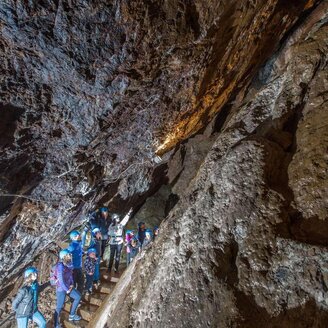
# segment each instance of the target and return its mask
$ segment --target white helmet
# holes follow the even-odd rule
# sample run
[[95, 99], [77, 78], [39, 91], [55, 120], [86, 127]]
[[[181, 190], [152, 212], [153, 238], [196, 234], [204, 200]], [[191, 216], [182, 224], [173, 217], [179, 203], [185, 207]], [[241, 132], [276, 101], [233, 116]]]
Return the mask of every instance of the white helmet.
[[111, 220], [119, 221], [120, 219], [120, 218], [119, 214], [115, 213], [113, 213], [111, 217], [113, 219]]

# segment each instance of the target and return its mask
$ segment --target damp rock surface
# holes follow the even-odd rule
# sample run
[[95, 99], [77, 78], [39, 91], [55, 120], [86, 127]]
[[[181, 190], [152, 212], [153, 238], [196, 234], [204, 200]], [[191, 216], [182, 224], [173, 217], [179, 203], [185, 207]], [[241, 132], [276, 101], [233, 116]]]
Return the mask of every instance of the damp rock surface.
[[131, 205], [128, 201], [143, 203], [139, 196], [148, 192], [156, 177], [155, 169], [164, 159], [158, 157], [184, 139], [207, 125], [233, 92], [245, 84], [293, 26], [299, 17], [314, 5], [315, 1], [290, 1], [287, 6], [278, 0], [264, 2], [244, 1], [219, 1], [214, 4], [202, 0], [182, 2], [174, 0], [166, 1], [87, 1], [83, 0], [61, 1], [19, 1], [5, 0], [0, 3], [0, 98], [1, 128], [0, 191], [1, 252], [0, 257], [0, 291], [52, 242], [61, 238], [65, 233], [85, 219], [87, 212], [97, 205], [107, 204], [125, 213]]
[[[327, 112], [326, 107], [327, 69], [327, 1], [249, 1], [185, 1], [97, 0], [41, 1], [5, 0], [0, 3], [0, 298], [0, 316], [11, 308], [8, 300], [17, 292], [16, 278], [42, 254], [46, 254], [71, 229], [80, 225], [88, 211], [99, 205], [108, 204], [111, 210], [124, 215], [132, 205], [137, 208], [165, 182], [170, 193], [148, 200], [138, 215], [161, 215], [174, 208], [161, 228], [162, 237], [146, 251], [127, 273], [119, 289], [105, 316], [111, 327], [211, 327], [264, 326], [268, 323], [287, 327], [292, 321], [304, 326], [322, 327], [326, 319], [327, 261]], [[156, 202], [163, 200], [168, 206], [160, 205], [156, 213]], [[50, 263], [40, 271], [47, 277]]]
[[292, 33], [283, 46], [262, 68], [232, 107], [229, 115], [194, 179], [162, 226], [161, 235], [146, 252], [142, 254], [127, 272], [109, 301], [100, 326], [106, 321], [109, 327], [315, 327], [326, 327], [328, 316], [327, 272], [328, 268], [328, 244], [325, 238], [328, 215], [327, 204], [327, 111], [326, 97], [327, 73], [327, 2], [325, 2]]

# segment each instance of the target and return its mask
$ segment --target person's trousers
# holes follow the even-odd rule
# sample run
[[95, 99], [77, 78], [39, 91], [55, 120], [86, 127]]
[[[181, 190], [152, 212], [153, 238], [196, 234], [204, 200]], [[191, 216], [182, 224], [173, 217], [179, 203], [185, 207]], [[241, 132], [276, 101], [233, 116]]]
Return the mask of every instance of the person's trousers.
[[100, 256], [97, 260], [95, 267], [95, 271], [93, 277], [93, 281], [98, 282], [100, 279]]
[[[65, 291], [58, 291], [57, 289], [56, 294], [57, 299], [56, 304], [56, 309], [54, 315], [54, 326], [58, 328], [60, 321], [60, 314], [64, 306], [65, 300], [67, 295]], [[77, 308], [81, 298], [81, 294], [75, 289], [74, 289], [70, 292], [69, 297], [74, 300], [70, 311], [70, 315], [75, 315], [76, 313]]]
[[127, 254], [127, 266], [130, 264], [131, 260], [131, 254], [129, 251]]
[[101, 257], [103, 257], [106, 247], [107, 241], [107, 239], [103, 239], [101, 242]]
[[[46, 328], [46, 321], [44, 317], [41, 313], [40, 311], [36, 311], [33, 315], [32, 318], [33, 322], [35, 322], [39, 328]], [[24, 317], [20, 318], [17, 318], [17, 327], [20, 328], [26, 328], [28, 327], [28, 323], [29, 317]]]
[[110, 272], [114, 261], [115, 258], [115, 263], [114, 265], [116, 270], [118, 270], [120, 261], [121, 253], [123, 247], [123, 243], [120, 244], [110, 245], [110, 255], [109, 266], [109, 270]]
[[83, 273], [81, 268], [76, 268], [74, 269], [73, 270], [73, 274], [74, 288], [76, 288], [80, 293], [81, 294], [83, 293], [84, 281]]
[[92, 286], [94, 278], [94, 275], [90, 275], [86, 274], [86, 279], [85, 290], [86, 290], [90, 292], [92, 291]]

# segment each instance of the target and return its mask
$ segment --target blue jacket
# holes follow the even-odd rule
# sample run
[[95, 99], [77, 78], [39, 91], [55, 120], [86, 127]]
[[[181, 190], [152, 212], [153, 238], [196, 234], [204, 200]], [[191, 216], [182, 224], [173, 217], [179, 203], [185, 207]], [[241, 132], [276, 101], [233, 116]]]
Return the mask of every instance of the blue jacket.
[[82, 268], [82, 257], [83, 253], [82, 246], [82, 242], [78, 241], [72, 241], [70, 245], [69, 244], [68, 249], [72, 254], [73, 269], [78, 269]]

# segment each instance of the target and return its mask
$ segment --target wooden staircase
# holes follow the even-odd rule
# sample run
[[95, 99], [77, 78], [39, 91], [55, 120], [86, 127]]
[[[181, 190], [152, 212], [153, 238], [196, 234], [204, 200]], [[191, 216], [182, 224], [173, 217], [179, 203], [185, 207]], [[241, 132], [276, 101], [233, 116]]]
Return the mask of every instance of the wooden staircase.
[[[101, 283], [99, 289], [94, 289], [92, 294], [87, 297], [83, 295], [77, 311], [77, 314], [81, 316], [83, 320], [77, 321], [69, 321], [68, 319], [71, 306], [70, 302], [67, 297], [65, 303], [64, 308], [61, 314], [61, 323], [63, 328], [92, 328], [91, 321], [97, 317], [97, 313], [102, 304], [106, 302], [113, 290], [115, 286], [126, 267], [125, 265], [120, 266], [120, 273], [108, 275], [107, 271], [107, 267], [105, 267], [105, 263], [103, 263], [100, 269], [101, 277]], [[53, 328], [53, 323], [52, 321], [47, 324], [47, 328]]]

